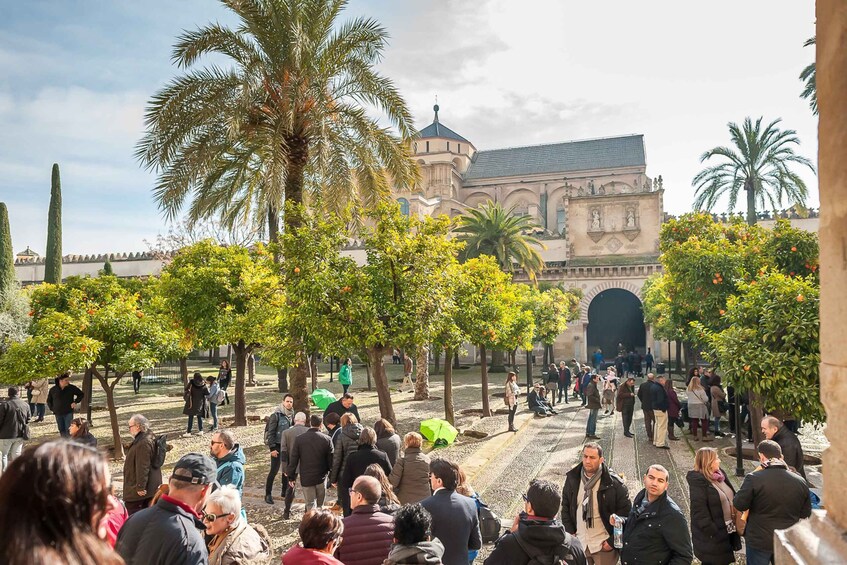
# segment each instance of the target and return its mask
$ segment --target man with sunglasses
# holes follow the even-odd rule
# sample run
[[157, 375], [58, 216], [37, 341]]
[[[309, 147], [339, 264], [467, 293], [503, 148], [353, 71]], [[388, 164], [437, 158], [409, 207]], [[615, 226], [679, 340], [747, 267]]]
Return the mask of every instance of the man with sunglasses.
[[188, 453], [175, 464], [169, 483], [169, 493], [162, 496], [156, 504], [135, 514], [120, 531], [115, 548], [127, 565], [207, 565], [210, 558], [201, 532], [204, 528], [200, 511], [216, 483], [217, 464], [209, 457], [198, 453]]
[[496, 543], [495, 549], [484, 562], [484, 565], [526, 565], [533, 558], [536, 562], [563, 563], [570, 565], [586, 565], [586, 559], [581, 543], [577, 538], [567, 533], [564, 526], [555, 518], [562, 500], [555, 484], [543, 480], [533, 480], [523, 498], [525, 507], [515, 520], [511, 531], [503, 535]]

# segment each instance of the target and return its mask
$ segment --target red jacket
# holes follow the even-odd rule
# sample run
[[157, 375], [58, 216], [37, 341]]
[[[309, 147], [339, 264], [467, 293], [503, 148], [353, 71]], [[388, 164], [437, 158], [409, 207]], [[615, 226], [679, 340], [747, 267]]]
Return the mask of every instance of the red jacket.
[[345, 565], [331, 555], [312, 549], [306, 549], [298, 544], [292, 547], [282, 556], [282, 565]]
[[342, 544], [336, 552], [336, 556], [346, 565], [380, 565], [388, 556], [393, 540], [394, 525], [392, 516], [379, 511], [378, 505], [362, 505], [352, 509], [352, 514], [344, 519], [344, 531]]

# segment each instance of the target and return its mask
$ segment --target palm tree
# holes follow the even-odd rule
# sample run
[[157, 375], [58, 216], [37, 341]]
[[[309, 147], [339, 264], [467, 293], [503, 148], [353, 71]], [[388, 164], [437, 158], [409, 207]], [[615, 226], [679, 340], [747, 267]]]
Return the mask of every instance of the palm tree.
[[[185, 71], [152, 97], [145, 114], [146, 132], [135, 153], [145, 167], [158, 173], [154, 194], [161, 209], [170, 220], [177, 216], [188, 202], [187, 219], [192, 223], [218, 215], [228, 228], [240, 224], [267, 225], [269, 239], [276, 242], [284, 202], [313, 204], [336, 212], [350, 203], [368, 206], [389, 195], [391, 182], [399, 187], [411, 185], [417, 177], [417, 168], [410, 156], [410, 140], [415, 133], [410, 112], [392, 82], [375, 71], [387, 41], [387, 31], [373, 19], [357, 18], [341, 24], [337, 20], [347, 0], [220, 0], [239, 20], [233, 29], [215, 23], [181, 34], [173, 50], [173, 61]], [[203, 55], [223, 56], [225, 63], [195, 67]], [[379, 125], [376, 113], [383, 115], [398, 133]], [[295, 214], [286, 223], [298, 221]]]
[[740, 129], [736, 122], [728, 125], [734, 147], [715, 147], [701, 155], [701, 163], [717, 156], [723, 158], [724, 162], [704, 169], [695, 176], [692, 184], [696, 187], [694, 205], [699, 210], [711, 210], [723, 195], [729, 194], [729, 211], [734, 211], [740, 189], [745, 190], [747, 199], [747, 222], [751, 225], [756, 223], [756, 206], [770, 206], [773, 210], [781, 206], [784, 198], [793, 204], [803, 205], [809, 193], [805, 183], [790, 167], [795, 163], [815, 170], [811, 161], [795, 153], [792, 146], [799, 145], [800, 141], [794, 130], [780, 130], [777, 126], [782, 119], [775, 120], [763, 128], [761, 116], [754, 124], [748, 116]]
[[[814, 114], [817, 115], [818, 111], [816, 89], [816, 64], [814, 61], [804, 68], [799, 77], [805, 83], [804, 88], [801, 94], [801, 98], [807, 99]], [[816, 35], [804, 42], [804, 47], [816, 45]]]
[[515, 265], [525, 270], [531, 280], [535, 280], [544, 267], [544, 262], [537, 248], [546, 248], [538, 239], [528, 233], [541, 228], [530, 216], [512, 214], [514, 209], [506, 210], [499, 204], [490, 201], [479, 208], [470, 210], [464, 215], [460, 217], [456, 229], [457, 239], [465, 243], [465, 247], [462, 251], [462, 260], [488, 255], [494, 256], [503, 270], [513, 273]]

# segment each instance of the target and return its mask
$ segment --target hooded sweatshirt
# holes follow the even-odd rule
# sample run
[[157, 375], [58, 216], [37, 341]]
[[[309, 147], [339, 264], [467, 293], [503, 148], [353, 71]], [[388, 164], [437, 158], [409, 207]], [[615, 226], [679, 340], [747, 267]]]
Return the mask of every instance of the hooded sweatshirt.
[[239, 444], [235, 444], [228, 454], [219, 459], [215, 459], [217, 466], [217, 481], [221, 486], [228, 485], [233, 485], [238, 489], [240, 497], [243, 493], [244, 480], [245, 476], [244, 467], [246, 460], [243, 451]]
[[393, 544], [388, 556], [382, 565], [440, 565], [444, 552], [444, 546], [437, 538], [430, 541], [426, 541], [411, 545], [403, 545]]

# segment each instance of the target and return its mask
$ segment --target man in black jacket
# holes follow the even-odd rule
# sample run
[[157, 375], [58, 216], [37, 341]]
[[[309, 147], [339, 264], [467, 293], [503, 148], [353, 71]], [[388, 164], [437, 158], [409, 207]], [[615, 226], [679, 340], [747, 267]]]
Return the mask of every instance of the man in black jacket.
[[201, 532], [204, 528], [203, 521], [207, 518], [200, 513], [216, 477], [216, 465], [210, 457], [196, 453], [188, 453], [175, 464], [169, 483], [169, 493], [161, 497], [155, 506], [142, 510], [131, 517], [122, 528], [118, 536], [115, 549], [128, 565], [207, 565], [209, 555]]
[[74, 412], [78, 404], [83, 400], [84, 396], [83, 392], [77, 387], [70, 383], [71, 372], [67, 372], [59, 376], [56, 380], [56, 384], [50, 389], [47, 399], [47, 404], [49, 408], [54, 414], [59, 432], [62, 437], [69, 437], [69, 427], [72, 420]]
[[341, 399], [335, 401], [329, 404], [325, 410], [323, 415], [324, 421], [324, 425], [326, 425], [326, 419], [329, 414], [334, 413], [338, 414], [339, 417], [348, 412], [354, 414], [359, 422], [361, 422], [357, 407], [354, 402], [354, 395], [351, 393], [344, 393]]
[[[668, 429], [668, 395], [665, 388], [666, 380], [665, 375], [658, 376], [658, 382], [653, 381], [653, 385], [650, 390], [651, 396], [651, 404], [655, 421], [653, 436], [655, 446], [664, 449], [670, 449], [667, 443]], [[652, 372], [648, 377], [652, 376]], [[646, 381], [651, 383], [651, 380]]]
[[654, 417], [652, 403], [652, 390], [654, 377], [653, 373], [649, 373], [646, 380], [638, 387], [637, 396], [641, 404], [647, 436], [652, 444], [654, 435]]
[[535, 555], [553, 558], [562, 560], [569, 565], [583, 565], [587, 563], [583, 547], [579, 540], [565, 531], [565, 527], [555, 518], [560, 502], [556, 486], [548, 481], [532, 480], [525, 496], [525, 508], [515, 520], [511, 531], [505, 534], [497, 540], [495, 548], [483, 565], [526, 565]]
[[285, 431], [293, 425], [293, 419], [295, 414], [293, 410], [293, 395], [285, 394], [282, 402], [267, 419], [264, 435], [264, 442], [270, 451], [271, 461], [270, 467], [266, 482], [265, 503], [274, 505], [272, 491], [276, 476], [282, 466], [283, 474], [281, 496], [286, 497], [289, 493], [288, 482], [284, 476], [287, 463], [287, 453], [282, 450], [282, 438]]
[[432, 515], [432, 537], [441, 541], [445, 549], [442, 561], [443, 565], [468, 565], [468, 550], [479, 550], [482, 544], [477, 508], [474, 500], [455, 492], [458, 482], [458, 469], [446, 460], [435, 458], [430, 463], [430, 485], [433, 490], [433, 494], [419, 503]]
[[790, 471], [782, 457], [780, 445], [770, 440], [763, 440], [757, 448], [760, 462], [763, 468], [747, 475], [733, 501], [735, 508], [741, 511], [750, 510], [745, 531], [747, 565], [765, 565], [771, 561], [774, 554], [773, 539], [774, 531], [790, 528], [800, 520], [811, 516], [811, 500], [809, 488], [802, 477]]
[[693, 560], [693, 549], [688, 525], [684, 515], [676, 503], [668, 495], [669, 473], [662, 465], [651, 465], [644, 478], [644, 489], [637, 494], [623, 528], [623, 547], [621, 551], [621, 565], [631, 565], [660, 563], [668, 565], [690, 565]]
[[805, 479], [804, 464], [804, 455], [802, 447], [799, 440], [796, 435], [783, 424], [779, 419], [772, 416], [767, 416], [762, 419], [761, 426], [762, 434], [769, 440], [776, 442], [780, 446], [785, 463], [796, 471]]
[[0, 476], [4, 471], [8, 464], [20, 455], [25, 439], [29, 437], [28, 426], [31, 417], [30, 406], [19, 397], [18, 387], [9, 387], [8, 392], [8, 399], [0, 404]]
[[614, 547], [614, 536], [610, 518], [614, 514], [625, 517], [630, 512], [631, 504], [627, 489], [621, 478], [609, 469], [605, 464], [602, 447], [598, 443], [590, 442], [584, 445], [582, 451], [582, 462], [567, 473], [561, 497], [561, 519], [566, 531], [577, 536], [589, 561], [598, 565], [615, 564], [618, 559], [618, 552]]
[[327, 476], [332, 466], [333, 452], [333, 446], [329, 436], [321, 432], [322, 418], [313, 413], [310, 417], [310, 429], [295, 439], [293, 447], [289, 455], [289, 461], [288, 468], [286, 473], [289, 479], [289, 486], [292, 490], [297, 476], [298, 464], [301, 485], [305, 500], [305, 510], [323, 507], [326, 491], [325, 485]]

